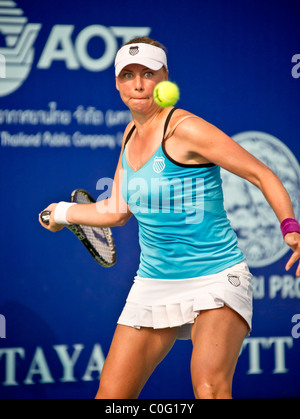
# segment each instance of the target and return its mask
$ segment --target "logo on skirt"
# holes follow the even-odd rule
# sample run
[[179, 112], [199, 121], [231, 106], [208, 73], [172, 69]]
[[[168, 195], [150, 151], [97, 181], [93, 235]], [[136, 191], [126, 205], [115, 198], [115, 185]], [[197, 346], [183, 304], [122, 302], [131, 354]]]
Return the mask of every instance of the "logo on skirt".
[[226, 275], [228, 276], [228, 280], [232, 285], [236, 287], [240, 286], [241, 282], [239, 278], [239, 276], [230, 274]]

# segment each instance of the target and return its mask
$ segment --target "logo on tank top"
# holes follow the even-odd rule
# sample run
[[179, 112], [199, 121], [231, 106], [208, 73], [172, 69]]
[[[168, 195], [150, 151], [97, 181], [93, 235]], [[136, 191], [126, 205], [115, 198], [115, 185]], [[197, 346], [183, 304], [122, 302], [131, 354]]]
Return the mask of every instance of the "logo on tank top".
[[164, 157], [155, 157], [153, 165], [153, 169], [156, 173], [160, 173], [164, 170], [165, 166], [165, 161]]

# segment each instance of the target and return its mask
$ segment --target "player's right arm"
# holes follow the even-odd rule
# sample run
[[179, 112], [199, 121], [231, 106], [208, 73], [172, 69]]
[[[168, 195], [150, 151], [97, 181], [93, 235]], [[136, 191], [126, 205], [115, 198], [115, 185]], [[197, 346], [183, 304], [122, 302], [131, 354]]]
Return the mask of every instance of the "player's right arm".
[[[93, 204], [78, 204], [70, 207], [67, 212], [67, 221], [72, 224], [86, 225], [98, 227], [112, 227], [124, 225], [132, 215], [127, 204], [124, 200], [121, 193], [123, 172], [121, 161], [126, 137], [132, 125], [129, 124], [125, 131], [120, 155], [113, 182], [111, 197]], [[43, 227], [53, 232], [60, 231], [64, 226], [56, 224], [54, 220], [54, 212], [57, 204], [50, 204], [45, 210], [51, 211], [49, 225], [44, 225], [39, 215], [39, 221]]]

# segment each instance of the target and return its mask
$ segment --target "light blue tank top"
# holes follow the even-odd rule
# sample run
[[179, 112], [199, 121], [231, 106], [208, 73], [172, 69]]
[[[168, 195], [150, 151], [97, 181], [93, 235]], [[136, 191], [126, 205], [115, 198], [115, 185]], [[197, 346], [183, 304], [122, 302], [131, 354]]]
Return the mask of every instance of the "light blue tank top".
[[[213, 164], [187, 165], [176, 162], [166, 153], [164, 140], [170, 118], [177, 108], [173, 108], [166, 120], [163, 139], [161, 144], [149, 160], [139, 170], [134, 171], [127, 162], [125, 145], [122, 161], [123, 171], [122, 194], [125, 201], [136, 218], [139, 226], [139, 241], [141, 250], [140, 261], [137, 275], [144, 278], [169, 279], [184, 279], [217, 273], [238, 263], [245, 259], [237, 244], [237, 238], [230, 224], [223, 206], [223, 196], [220, 173], [220, 168]], [[126, 140], [128, 142], [135, 128], [133, 126]]]

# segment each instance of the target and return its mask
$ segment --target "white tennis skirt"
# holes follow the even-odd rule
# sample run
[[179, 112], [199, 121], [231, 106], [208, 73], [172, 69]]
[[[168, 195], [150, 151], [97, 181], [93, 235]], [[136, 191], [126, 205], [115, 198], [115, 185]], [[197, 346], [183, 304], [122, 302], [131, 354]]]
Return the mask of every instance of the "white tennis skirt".
[[186, 340], [191, 338], [191, 329], [196, 317], [204, 310], [219, 308], [225, 305], [237, 312], [247, 322], [250, 332], [252, 327], [252, 302], [253, 290], [251, 282], [252, 276], [245, 261], [244, 261], [216, 274], [186, 279], [167, 280], [135, 277], [133, 286], [130, 291], [124, 308], [119, 319], [118, 324], [136, 328], [147, 327], [157, 329], [179, 327], [178, 339]]

